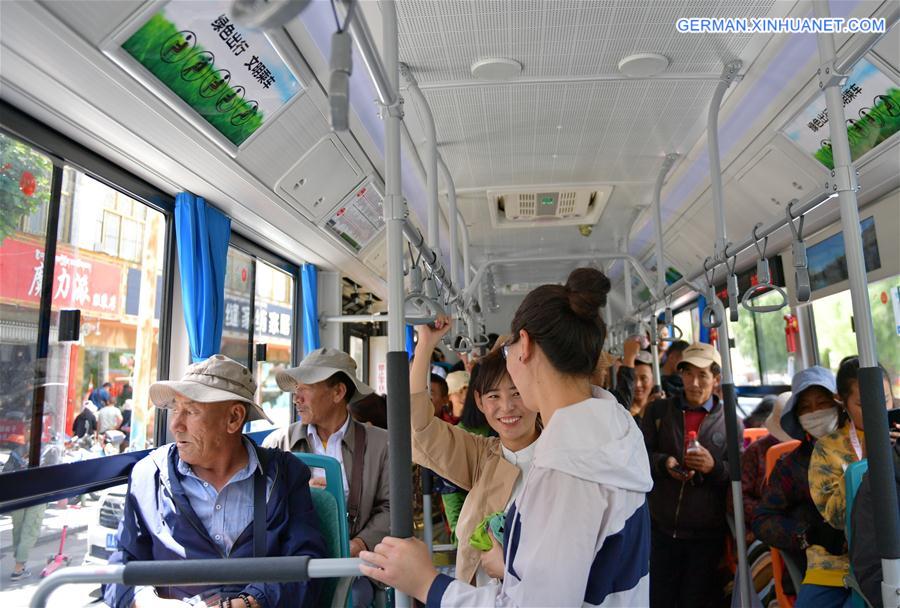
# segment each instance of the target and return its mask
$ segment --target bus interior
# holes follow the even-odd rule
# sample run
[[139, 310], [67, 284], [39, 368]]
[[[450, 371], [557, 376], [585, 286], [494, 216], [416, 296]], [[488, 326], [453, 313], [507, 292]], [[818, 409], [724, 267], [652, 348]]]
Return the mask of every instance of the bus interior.
[[[675, 340], [715, 343], [722, 354], [725, 403], [742, 420], [764, 397], [788, 391], [793, 374], [816, 364], [836, 372], [843, 357], [858, 354], [863, 368], [881, 363], [891, 374], [893, 400], [900, 400], [900, 31], [898, 0], [653, 0], [639, 3], [600, 0], [6, 0], [0, 3], [0, 464], [1, 605], [22, 607], [33, 602], [41, 577], [12, 581], [12, 512], [42, 504], [31, 561], [66, 557], [59, 572], [104, 564], [114, 550], [128, 474], [137, 459], [167, 442], [166, 413], [148, 402], [151, 382], [179, 377], [191, 362], [207, 315], [216, 316], [222, 339], [204, 352], [223, 353], [250, 368], [258, 387], [256, 398], [273, 422], [255, 421], [251, 434], [297, 421], [290, 395], [279, 390], [274, 376], [320, 346], [344, 350], [356, 361], [359, 378], [388, 399], [387, 415], [399, 501], [411, 493], [407, 359], [391, 355], [410, 350], [415, 327], [448, 312], [454, 326], [442, 349], [450, 364], [485, 352], [491, 335], [504, 335], [525, 294], [541, 284], [562, 284], [572, 268], [598, 267], [613, 283], [603, 315], [609, 331], [604, 350], [621, 357], [626, 338], [639, 334], [652, 354], [657, 385], [662, 351]], [[827, 16], [883, 20], [884, 33], [679, 31], [680, 18], [785, 20]], [[181, 207], [216, 211], [225, 281], [187, 272], [179, 235], [198, 226], [176, 210]], [[92, 396], [105, 390], [129, 419], [122, 437], [102, 445], [73, 441], [73, 424]], [[768, 563], [735, 533], [734, 568], [744, 573], [734, 605], [778, 605]], [[886, 432], [871, 432], [870, 468], [891, 469]], [[97, 581], [88, 578], [72, 588], [67, 604], [86, 605], [97, 598]], [[899, 556], [882, 554], [886, 589], [900, 584]], [[396, 536], [413, 534], [412, 505], [403, 505], [394, 530]], [[888, 486], [881, 489], [894, 513], [878, 511], [888, 530], [899, 530]], [[206, 292], [215, 295], [215, 307], [196, 311]], [[740, 480], [732, 470], [731, 497], [740, 500]], [[879, 550], [896, 552], [899, 535]]]

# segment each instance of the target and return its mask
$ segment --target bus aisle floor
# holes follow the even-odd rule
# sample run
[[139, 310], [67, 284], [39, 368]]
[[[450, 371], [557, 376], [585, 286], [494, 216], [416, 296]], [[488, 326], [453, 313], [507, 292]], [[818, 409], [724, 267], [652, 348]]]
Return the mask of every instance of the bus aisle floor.
[[[83, 563], [88, 543], [89, 527], [97, 518], [101, 503], [86, 496], [82, 506], [70, 505], [65, 501], [50, 503], [45, 511], [36, 542], [31, 550], [26, 567], [32, 574], [17, 580], [9, 579], [15, 567], [15, 558], [13, 552], [13, 526], [11, 513], [0, 515], [0, 606], [12, 608], [26, 608], [29, 604], [34, 591], [41, 580], [41, 571], [59, 551], [63, 527], [68, 526], [65, 543], [62, 553], [69, 558], [69, 565], [79, 566]], [[99, 585], [70, 585], [50, 597], [49, 607], [76, 607], [87, 606], [96, 600]]]

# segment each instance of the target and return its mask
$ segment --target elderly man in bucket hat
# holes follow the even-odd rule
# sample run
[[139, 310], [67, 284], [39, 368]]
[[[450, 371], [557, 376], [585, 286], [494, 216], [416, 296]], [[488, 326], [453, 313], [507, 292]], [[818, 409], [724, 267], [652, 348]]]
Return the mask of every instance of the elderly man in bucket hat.
[[[300, 421], [271, 433], [262, 445], [289, 451], [309, 452], [332, 457], [341, 462], [344, 488], [350, 519], [350, 555], [355, 557], [363, 550], [371, 550], [389, 533], [390, 523], [387, 435], [385, 430], [356, 422], [349, 414], [348, 406], [374, 391], [356, 377], [356, 363], [348, 354], [332, 348], [320, 348], [310, 353], [298, 366], [278, 373], [276, 379], [280, 388], [293, 394], [293, 401]], [[354, 586], [354, 604], [366, 606], [374, 591], [366, 579], [358, 579]], [[324, 485], [324, 479], [313, 479], [313, 485]]]
[[[150, 399], [156, 407], [167, 409], [169, 428], [175, 442], [156, 449], [135, 465], [131, 473], [123, 517], [117, 536], [118, 551], [110, 558], [110, 564], [134, 561], [288, 556], [325, 557], [325, 549], [309, 490], [310, 470], [298, 460], [280, 451], [260, 448], [240, 433], [246, 421], [265, 418], [263, 410], [253, 401], [256, 388], [248, 369], [223, 355], [216, 355], [190, 366], [181, 381], [156, 382], [150, 388]], [[201, 604], [235, 608], [315, 606], [318, 586], [314, 583], [253, 583], [249, 585], [137, 587], [110, 585], [103, 592], [107, 603], [115, 608]]]

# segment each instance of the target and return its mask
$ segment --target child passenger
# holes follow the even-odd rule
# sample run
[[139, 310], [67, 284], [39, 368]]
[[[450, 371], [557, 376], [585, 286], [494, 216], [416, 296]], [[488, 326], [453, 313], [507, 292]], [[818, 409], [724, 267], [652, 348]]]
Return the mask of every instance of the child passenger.
[[605, 327], [597, 309], [606, 294], [545, 284], [528, 294], [513, 319], [511, 337], [502, 347], [509, 375], [528, 411], [540, 414], [545, 426], [521, 490], [507, 511], [503, 545], [505, 561], [503, 582], [478, 588], [435, 572], [423, 543], [414, 539], [385, 538], [373, 551], [361, 553], [361, 572], [433, 606], [640, 606], [648, 604], [650, 525], [646, 496], [652, 485], [648, 459], [641, 434], [628, 412], [606, 391], [593, 398], [589, 380], [605, 337]]

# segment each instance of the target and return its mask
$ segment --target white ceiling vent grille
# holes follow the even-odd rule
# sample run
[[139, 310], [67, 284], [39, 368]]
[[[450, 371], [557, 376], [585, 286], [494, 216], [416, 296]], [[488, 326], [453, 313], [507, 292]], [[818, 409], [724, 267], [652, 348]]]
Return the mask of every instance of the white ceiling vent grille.
[[487, 191], [487, 195], [490, 205], [491, 219], [493, 227], [527, 227], [593, 224], [598, 220], [610, 197], [612, 186], [604, 185], [577, 187], [542, 186], [520, 190]]

